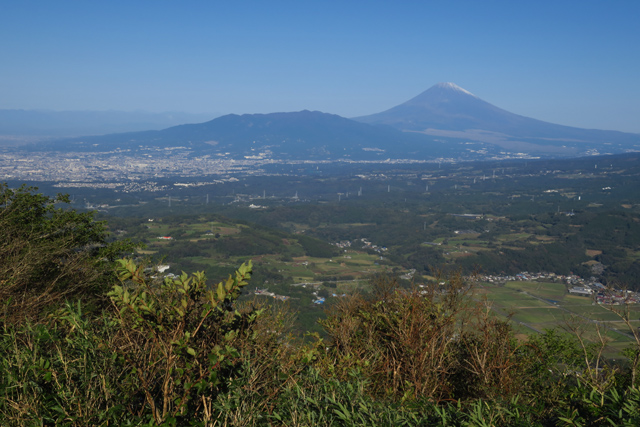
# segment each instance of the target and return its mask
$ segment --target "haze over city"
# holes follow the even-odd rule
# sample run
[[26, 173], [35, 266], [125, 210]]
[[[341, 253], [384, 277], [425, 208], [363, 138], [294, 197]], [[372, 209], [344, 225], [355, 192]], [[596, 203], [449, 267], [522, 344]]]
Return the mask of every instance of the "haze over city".
[[227, 4], [198, 1], [183, 3], [114, 1], [110, 2], [34, 1], [4, 3], [0, 21], [0, 53], [3, 59], [0, 82], [0, 109], [178, 111], [216, 115], [231, 113], [264, 113], [310, 109], [351, 117], [377, 113], [405, 101], [439, 82], [454, 82], [479, 97], [509, 111], [536, 119], [578, 127], [640, 132], [640, 84], [636, 76], [640, 65], [639, 30], [640, 3], [629, 1], [593, 2], [516, 2], [506, 1], [404, 2], [242, 2]]

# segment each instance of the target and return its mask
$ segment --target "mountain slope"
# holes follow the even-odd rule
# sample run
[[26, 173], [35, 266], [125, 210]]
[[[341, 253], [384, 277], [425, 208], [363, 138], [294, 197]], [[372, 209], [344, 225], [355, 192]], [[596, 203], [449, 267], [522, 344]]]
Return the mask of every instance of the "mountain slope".
[[493, 105], [452, 83], [440, 83], [404, 103], [379, 113], [354, 119], [364, 123], [389, 125], [401, 130], [423, 132], [434, 135], [464, 136], [473, 139], [478, 136], [478, 131], [484, 131], [483, 136], [486, 141], [487, 132], [499, 134], [494, 136], [498, 139], [519, 139], [526, 142], [541, 145], [562, 146], [569, 142], [577, 148], [583, 143], [583, 148], [590, 147], [594, 144], [615, 144], [619, 150], [639, 148], [640, 135], [613, 131], [582, 129], [554, 124], [514, 114]]
[[549, 123], [511, 113], [486, 102], [452, 83], [440, 83], [407, 102], [380, 113], [351, 120], [335, 115], [314, 111], [262, 114], [228, 115], [203, 123], [174, 126], [163, 130], [136, 132], [62, 139], [34, 146], [33, 150], [79, 151], [104, 152], [118, 150], [130, 152], [153, 149], [182, 148], [195, 155], [212, 155], [236, 159], [269, 159], [278, 160], [297, 159], [322, 160], [431, 159], [446, 157], [458, 160], [473, 160], [490, 158], [578, 156], [593, 154], [611, 154], [640, 150], [640, 135], [611, 131], [581, 129]]
[[229, 153], [230, 157], [241, 158], [245, 157], [313, 159], [334, 159], [346, 157], [355, 159], [386, 158], [392, 155], [406, 158], [408, 154], [420, 152], [420, 157], [431, 157], [450, 151], [446, 145], [434, 142], [432, 137], [402, 132], [388, 126], [373, 126], [330, 114], [307, 110], [298, 112], [262, 114], [228, 115], [204, 123], [181, 125], [158, 131], [137, 132], [67, 139], [55, 141], [38, 147], [57, 150], [104, 151], [119, 149], [137, 149], [141, 147], [185, 147], [199, 153]]

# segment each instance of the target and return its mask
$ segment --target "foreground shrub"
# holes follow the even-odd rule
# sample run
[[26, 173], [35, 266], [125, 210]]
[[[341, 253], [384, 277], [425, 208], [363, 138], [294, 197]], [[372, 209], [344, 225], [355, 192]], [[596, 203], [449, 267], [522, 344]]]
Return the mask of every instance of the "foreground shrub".
[[47, 425], [77, 426], [98, 425], [122, 425], [131, 420], [124, 408], [120, 384], [123, 378], [122, 366], [105, 344], [113, 330], [110, 320], [105, 317], [89, 320], [83, 311], [81, 304], [64, 306], [56, 315], [56, 320], [48, 324], [18, 324], [11, 328], [5, 325], [0, 338], [0, 425], [7, 426]]
[[345, 298], [335, 305], [322, 324], [330, 338], [329, 350], [324, 356], [324, 369], [340, 378], [353, 369], [359, 370], [370, 382], [370, 390], [373, 395], [389, 397], [398, 400], [429, 398], [433, 400], [509, 396], [519, 392], [521, 383], [519, 377], [522, 365], [518, 359], [522, 354], [508, 324], [492, 316], [486, 305], [472, 303], [467, 297], [468, 287], [459, 276], [452, 276], [445, 284], [407, 290], [401, 289], [393, 278], [380, 277], [374, 285], [373, 295]]
[[276, 388], [276, 380], [285, 385], [277, 358], [281, 357], [284, 365], [290, 359], [287, 347], [281, 344], [287, 317], [252, 305], [237, 308], [235, 301], [251, 275], [251, 263], [243, 264], [234, 275], [209, 290], [201, 273], [158, 282], [144, 275], [144, 268], [123, 259], [119, 264], [118, 273], [121, 283], [109, 293], [114, 306], [98, 318], [86, 316], [80, 303], [67, 306], [52, 315], [48, 324], [26, 324], [5, 325], [1, 342], [0, 371], [0, 417], [3, 425], [36, 425], [40, 420], [55, 425], [207, 425], [220, 417], [218, 400], [242, 388], [244, 395], [265, 394], [257, 407], [262, 411], [267, 410], [268, 394]]
[[15, 190], [8, 188], [6, 184], [0, 184], [0, 304], [0, 322], [17, 323], [25, 320], [40, 321], [50, 311], [64, 304], [66, 299], [82, 299], [94, 305], [113, 283], [112, 261], [121, 253], [134, 247], [129, 241], [107, 242], [108, 233], [105, 224], [94, 220], [94, 212], [79, 213], [75, 211], [56, 207], [57, 203], [70, 203], [68, 196], [59, 194], [55, 199], [36, 193], [36, 188], [23, 186]]
[[49, 315], [47, 323], [4, 323], [0, 340], [0, 426], [48, 425], [55, 426], [117, 425], [150, 426], [484, 426], [639, 425], [640, 393], [619, 370], [603, 371], [593, 364], [601, 352], [578, 345], [581, 338], [551, 331], [519, 344], [507, 323], [491, 315], [486, 304], [469, 298], [467, 286], [457, 277], [429, 288], [401, 289], [394, 280], [382, 277], [375, 283], [372, 295], [341, 299], [323, 323], [330, 338], [303, 344], [286, 333], [292, 315], [276, 307], [253, 303], [239, 304], [236, 300], [251, 276], [251, 264], [242, 265], [234, 275], [210, 288], [202, 273], [162, 281], [146, 276], [144, 267], [122, 259], [117, 268], [119, 283], [110, 293], [111, 306], [99, 314], [85, 312], [82, 303], [67, 304]]
[[577, 426], [625, 426], [630, 427], [640, 425], [640, 390], [636, 387], [613, 387], [603, 392], [585, 384], [581, 383], [574, 387], [568, 396], [558, 402], [558, 425]]
[[161, 283], [155, 283], [144, 276], [142, 266], [122, 260], [118, 272], [122, 284], [109, 293], [115, 307], [114, 321], [116, 325], [114, 336], [110, 343], [114, 352], [120, 360], [126, 373], [122, 386], [128, 397], [127, 409], [134, 414], [150, 413], [155, 423], [196, 418], [205, 421], [210, 417], [212, 400], [227, 388], [227, 381], [238, 375], [241, 365], [238, 343], [248, 340], [260, 310], [236, 311], [234, 303], [251, 275], [251, 263], [243, 264], [235, 274], [211, 289], [207, 289], [203, 272], [188, 276], [184, 273], [176, 280], [166, 279]]

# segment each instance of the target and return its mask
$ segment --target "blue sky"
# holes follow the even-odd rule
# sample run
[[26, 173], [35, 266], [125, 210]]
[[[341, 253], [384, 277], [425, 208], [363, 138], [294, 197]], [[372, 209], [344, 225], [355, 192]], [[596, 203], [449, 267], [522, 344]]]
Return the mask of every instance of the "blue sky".
[[495, 105], [518, 114], [572, 126], [640, 132], [640, 1], [542, 1], [302, 1], [81, 1], [54, 1], [4, 0], [0, 17], [0, 108], [70, 110], [181, 111], [199, 113], [264, 113], [280, 111], [318, 110], [350, 117], [375, 113], [404, 102], [439, 82], [451, 81]]

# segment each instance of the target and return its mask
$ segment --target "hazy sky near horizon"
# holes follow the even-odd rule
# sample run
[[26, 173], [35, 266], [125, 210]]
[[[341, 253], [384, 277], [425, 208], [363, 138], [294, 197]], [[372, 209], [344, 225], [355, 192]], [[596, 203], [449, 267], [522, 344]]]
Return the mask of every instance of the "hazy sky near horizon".
[[263, 113], [309, 109], [352, 117], [380, 112], [412, 98], [438, 82], [453, 82], [488, 102], [515, 113], [555, 123], [588, 128], [610, 129], [640, 133], [640, 1], [556, 1], [331, 1], [128, 1], [3, 1], [0, 14], [0, 109], [185, 111], [195, 113]]

